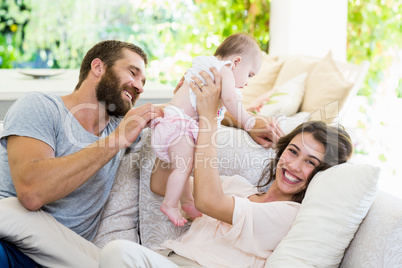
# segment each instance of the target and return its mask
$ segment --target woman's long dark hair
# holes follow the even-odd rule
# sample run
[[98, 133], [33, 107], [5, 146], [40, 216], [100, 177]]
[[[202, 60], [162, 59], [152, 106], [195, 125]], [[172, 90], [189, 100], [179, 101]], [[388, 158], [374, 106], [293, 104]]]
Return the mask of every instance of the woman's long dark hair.
[[[275, 146], [276, 153], [274, 158], [272, 158], [270, 162], [258, 183], [258, 187], [264, 187], [270, 184], [275, 179], [276, 171], [276, 167], [282, 154], [293, 138], [299, 134], [308, 133], [312, 134], [315, 140], [324, 145], [325, 149], [324, 161], [318, 166], [314, 170], [308, 179], [306, 187], [308, 185], [313, 177], [317, 172], [325, 170], [332, 166], [344, 163], [349, 159], [353, 151], [353, 147], [350, 136], [341, 125], [333, 126], [329, 125], [322, 121], [309, 121], [302, 124], [295, 128], [292, 132], [285, 136], [281, 137]], [[305, 195], [306, 189], [301, 192], [294, 195], [292, 199], [293, 201], [301, 203]]]

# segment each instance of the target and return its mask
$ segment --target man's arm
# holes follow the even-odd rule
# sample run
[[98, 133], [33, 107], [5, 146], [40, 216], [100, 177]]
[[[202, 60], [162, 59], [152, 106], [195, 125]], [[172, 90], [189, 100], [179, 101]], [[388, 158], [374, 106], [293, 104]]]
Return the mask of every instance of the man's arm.
[[[270, 148], [275, 143], [284, 135], [284, 133], [275, 118], [276, 117], [269, 117], [259, 116], [255, 115], [255, 124], [253, 128], [248, 132], [249, 134], [254, 140], [256, 142], [265, 148]], [[228, 112], [226, 112], [224, 120], [222, 121], [222, 125], [239, 128], [242, 128], [241, 124]]]
[[161, 111], [148, 103], [135, 109], [130, 110], [115, 131], [107, 137], [102, 139], [71, 155], [56, 158], [53, 149], [47, 144], [36, 139], [20, 136], [9, 136], [7, 144], [8, 159], [12, 178], [18, 197], [23, 206], [30, 210], [36, 210], [44, 205], [62, 198], [69, 194], [86, 182], [90, 178], [101, 168], [115, 156], [119, 150], [127, 147], [135, 141], [141, 131], [151, 119], [161, 115]]

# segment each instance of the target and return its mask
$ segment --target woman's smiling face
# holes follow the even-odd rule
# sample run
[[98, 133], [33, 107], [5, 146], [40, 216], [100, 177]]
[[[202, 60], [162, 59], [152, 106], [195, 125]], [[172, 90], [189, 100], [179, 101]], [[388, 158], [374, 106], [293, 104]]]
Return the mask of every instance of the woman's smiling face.
[[298, 193], [305, 189], [306, 189], [309, 177], [316, 167], [318, 167], [323, 161], [325, 153], [325, 149], [324, 145], [316, 140], [311, 133], [300, 133], [293, 138], [284, 151], [281, 156], [278, 163], [276, 173], [276, 183], [281, 192], [286, 195], [293, 195]]

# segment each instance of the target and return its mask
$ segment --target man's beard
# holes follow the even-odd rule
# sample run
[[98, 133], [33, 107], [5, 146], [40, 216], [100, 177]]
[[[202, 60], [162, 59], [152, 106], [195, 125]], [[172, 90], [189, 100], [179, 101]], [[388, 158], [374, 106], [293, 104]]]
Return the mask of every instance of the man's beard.
[[[130, 103], [122, 97], [124, 86], [120, 86], [120, 78], [116, 74], [114, 70], [110, 68], [107, 68], [105, 74], [103, 75], [96, 88], [96, 92], [97, 100], [104, 103], [107, 112], [109, 116], [124, 116], [132, 107], [132, 103]], [[138, 95], [135, 91], [134, 96], [133, 103], [137, 99]], [[131, 89], [127, 91], [133, 92]]]

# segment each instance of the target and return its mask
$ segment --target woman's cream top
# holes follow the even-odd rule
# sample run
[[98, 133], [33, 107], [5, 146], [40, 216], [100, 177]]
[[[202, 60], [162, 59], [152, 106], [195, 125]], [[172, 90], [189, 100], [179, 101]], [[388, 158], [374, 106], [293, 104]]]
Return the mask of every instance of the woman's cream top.
[[247, 197], [252, 195], [258, 193], [257, 189], [250, 184], [247, 180], [240, 176], [234, 176], [230, 177], [222, 177], [222, 186], [225, 194], [234, 196], [235, 202], [232, 225], [220, 221], [204, 215], [193, 222], [189, 230], [175, 241], [169, 240], [164, 242], [161, 246], [171, 249], [177, 254], [193, 260], [206, 267], [264, 267], [265, 262], [281, 240], [289, 231], [300, 207], [299, 203], [288, 201], [281, 201], [262, 203], [251, 202]]

